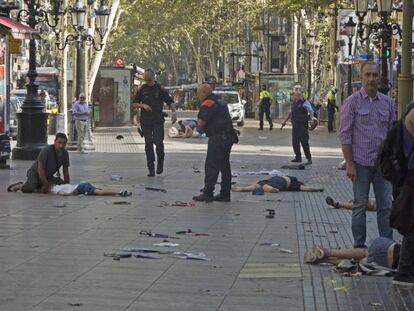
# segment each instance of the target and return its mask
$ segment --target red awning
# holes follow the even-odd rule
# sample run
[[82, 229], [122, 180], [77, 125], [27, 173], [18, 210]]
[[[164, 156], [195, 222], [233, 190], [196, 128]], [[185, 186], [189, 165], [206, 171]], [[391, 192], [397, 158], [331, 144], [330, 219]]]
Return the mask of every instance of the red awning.
[[0, 27], [2, 27], [7, 28], [7, 29], [14, 39], [22, 40], [25, 39], [37, 39], [39, 38], [39, 34], [37, 30], [33, 29], [30, 27], [21, 23], [15, 21], [5, 16], [0, 16]]

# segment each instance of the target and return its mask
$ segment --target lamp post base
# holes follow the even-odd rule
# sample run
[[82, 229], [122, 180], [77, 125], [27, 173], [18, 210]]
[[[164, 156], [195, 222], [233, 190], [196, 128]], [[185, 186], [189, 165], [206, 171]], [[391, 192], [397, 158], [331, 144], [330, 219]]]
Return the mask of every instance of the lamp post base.
[[12, 151], [12, 160], [35, 160], [43, 147], [47, 146], [47, 120], [48, 114], [42, 111], [38, 112], [26, 112], [24, 111], [16, 114], [18, 119], [18, 130], [17, 145]]

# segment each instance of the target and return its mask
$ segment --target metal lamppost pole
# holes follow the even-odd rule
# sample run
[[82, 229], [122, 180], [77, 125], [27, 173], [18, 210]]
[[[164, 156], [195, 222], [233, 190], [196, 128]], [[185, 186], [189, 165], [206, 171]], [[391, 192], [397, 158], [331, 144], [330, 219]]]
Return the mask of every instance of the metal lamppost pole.
[[279, 51], [281, 55], [280, 56], [281, 61], [280, 62], [280, 73], [284, 74], [285, 58], [287, 47], [287, 42], [285, 41], [283, 41], [279, 43]]
[[[398, 78], [398, 116], [401, 118], [405, 110], [407, 104], [412, 100], [413, 96], [413, 87], [412, 64], [412, 31], [404, 31], [402, 34], [402, 44], [401, 67], [401, 72]], [[411, 29], [412, 25], [413, 15], [413, 0], [403, 0], [403, 29]]]
[[[27, 76], [29, 80], [26, 97], [21, 108], [21, 112], [16, 114], [18, 121], [18, 129], [17, 144], [13, 151], [12, 159], [23, 160], [31, 160], [35, 159], [42, 148], [47, 145], [47, 117], [46, 108], [38, 96], [38, 89], [39, 85], [36, 81], [37, 74], [36, 67], [36, 43], [33, 37], [29, 44], [29, 70]], [[24, 0], [27, 8], [19, 11], [18, 16], [18, 20], [25, 20], [31, 28], [35, 28], [40, 23], [44, 22], [53, 28], [57, 26], [60, 16], [63, 12], [60, 10], [61, 0], [57, 0], [53, 1], [53, 8], [52, 12], [53, 22], [49, 21], [49, 17], [48, 12], [41, 8], [38, 0]]]
[[[74, 42], [76, 45], [76, 89], [75, 87], [76, 98], [79, 99], [79, 94], [84, 93], [85, 77], [85, 44], [92, 47], [94, 50], [99, 51], [103, 49], [103, 39], [108, 29], [109, 10], [105, 4], [105, 0], [100, 0], [100, 7], [93, 13], [96, 17], [95, 25], [97, 34], [99, 35], [99, 41], [96, 41], [94, 35], [89, 34], [85, 26], [86, 22], [86, 7], [83, 0], [77, 0], [74, 6], [69, 8], [72, 18], [72, 23], [75, 33], [67, 35], [66, 38], [61, 38], [60, 33], [56, 32], [56, 48], [63, 51], [70, 42]], [[89, 132], [84, 141], [84, 149], [88, 150], [92, 150], [94, 149], [92, 141], [89, 136]], [[74, 137], [74, 129], [72, 125], [70, 138]], [[91, 5], [96, 1], [94, 0], [87, 2]], [[71, 140], [70, 144], [75, 144]]]
[[259, 45], [257, 52], [259, 58], [260, 64], [259, 71], [262, 71], [263, 67], [262, 69], [263, 63], [263, 59], [264, 51], [262, 45]]
[[347, 93], [349, 97], [352, 93], [352, 40], [354, 36], [354, 32], [356, 25], [351, 16], [349, 16], [349, 19], [345, 25], [346, 31], [348, 38], [348, 76]]

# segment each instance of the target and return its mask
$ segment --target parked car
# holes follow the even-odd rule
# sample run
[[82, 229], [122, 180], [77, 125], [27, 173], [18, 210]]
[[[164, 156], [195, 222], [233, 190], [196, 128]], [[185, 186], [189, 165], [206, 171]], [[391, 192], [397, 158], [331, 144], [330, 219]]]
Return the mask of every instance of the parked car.
[[21, 104], [22, 104], [18, 96], [11, 95], [10, 98], [10, 135], [13, 139], [17, 139], [17, 118], [16, 113], [21, 111]]
[[[55, 97], [52, 97], [46, 90], [42, 90], [46, 93], [46, 110], [49, 114], [58, 112], [58, 105], [57, 105]], [[17, 96], [22, 104], [23, 104], [27, 91], [26, 89], [15, 89], [11, 91], [11, 95]], [[39, 95], [41, 91], [41, 90], [39, 90]]]
[[238, 126], [243, 126], [245, 118], [245, 107], [246, 101], [241, 99], [240, 95], [239, 95], [238, 91], [230, 89], [224, 89], [216, 88], [213, 93], [221, 96], [222, 100], [227, 103], [228, 107], [233, 123], [237, 123]]

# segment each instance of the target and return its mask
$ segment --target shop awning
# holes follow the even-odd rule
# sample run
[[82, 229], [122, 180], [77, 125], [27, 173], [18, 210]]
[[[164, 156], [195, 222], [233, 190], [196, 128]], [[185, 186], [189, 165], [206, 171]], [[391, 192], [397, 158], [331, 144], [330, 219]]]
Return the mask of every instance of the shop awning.
[[33, 29], [30, 27], [21, 23], [15, 21], [5, 16], [0, 16], [0, 28], [5, 28], [10, 35], [15, 39], [21, 40], [26, 39], [37, 39], [39, 38], [39, 34], [37, 30]]

